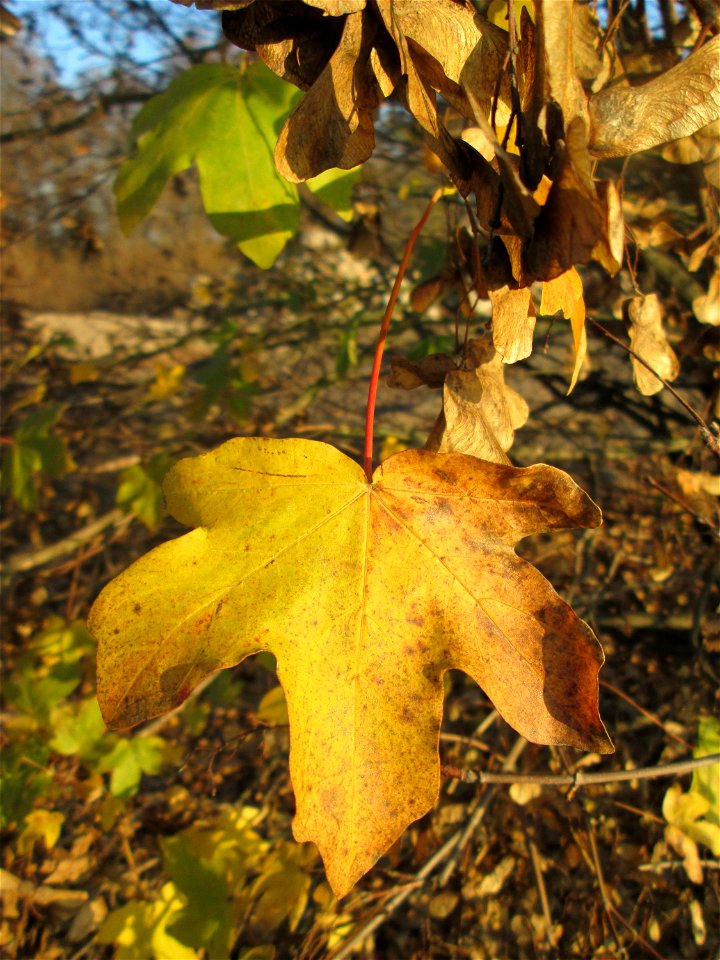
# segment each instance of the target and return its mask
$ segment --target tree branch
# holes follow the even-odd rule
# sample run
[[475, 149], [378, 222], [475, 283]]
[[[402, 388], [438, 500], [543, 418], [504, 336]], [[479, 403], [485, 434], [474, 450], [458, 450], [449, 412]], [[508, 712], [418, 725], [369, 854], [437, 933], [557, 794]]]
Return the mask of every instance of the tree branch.
[[137, 103], [144, 103], [151, 98], [154, 94], [150, 92], [141, 92], [121, 92], [99, 96], [96, 103], [82, 113], [51, 126], [38, 126], [16, 130], [6, 131], [0, 134], [0, 144], [15, 142], [32, 138], [58, 136], [79, 128], [100, 114], [108, 112], [113, 106]]
[[720, 754], [713, 754], [705, 756], [693, 758], [668, 764], [631, 770], [590, 773], [579, 770], [574, 774], [539, 774], [487, 773], [470, 769], [466, 770], [444, 766], [441, 771], [449, 776], [467, 783], [496, 784], [533, 784], [545, 786], [570, 786], [573, 792], [584, 786], [679, 775], [720, 762]]

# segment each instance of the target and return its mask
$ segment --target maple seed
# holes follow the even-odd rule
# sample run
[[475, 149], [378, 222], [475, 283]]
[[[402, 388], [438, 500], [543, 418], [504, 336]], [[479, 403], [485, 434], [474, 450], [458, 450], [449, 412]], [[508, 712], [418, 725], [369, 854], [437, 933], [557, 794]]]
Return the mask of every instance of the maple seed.
[[98, 642], [98, 699], [107, 725], [124, 728], [175, 707], [204, 676], [264, 649], [274, 653], [288, 704], [291, 743], [290, 766], [297, 807], [293, 830], [297, 839], [318, 844], [334, 893], [344, 896], [413, 821], [424, 815], [437, 800], [440, 772], [438, 749], [445, 671], [462, 669], [484, 689], [504, 718], [529, 740], [608, 753], [613, 749], [597, 711], [598, 673], [604, 657], [595, 636], [532, 565], [515, 555], [513, 544], [534, 532], [600, 524], [600, 510], [566, 473], [546, 465], [518, 468], [461, 455], [408, 450], [387, 459], [368, 482], [361, 467], [333, 447], [315, 441], [244, 438], [229, 441], [206, 455], [180, 461], [163, 482], [169, 513], [195, 530], [152, 550], [104, 588], [90, 614], [89, 625]]

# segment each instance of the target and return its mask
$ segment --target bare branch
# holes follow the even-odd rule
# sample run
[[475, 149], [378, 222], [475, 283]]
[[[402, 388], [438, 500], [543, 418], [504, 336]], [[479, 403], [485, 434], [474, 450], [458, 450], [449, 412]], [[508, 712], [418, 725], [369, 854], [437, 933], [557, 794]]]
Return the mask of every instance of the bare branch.
[[447, 775], [468, 783], [495, 784], [534, 784], [544, 786], [570, 786], [573, 792], [583, 786], [681, 775], [702, 767], [720, 763], [720, 753], [706, 756], [693, 758], [668, 764], [631, 770], [590, 773], [580, 770], [573, 774], [541, 774], [487, 773], [470, 769], [466, 770], [444, 766], [442, 771]]

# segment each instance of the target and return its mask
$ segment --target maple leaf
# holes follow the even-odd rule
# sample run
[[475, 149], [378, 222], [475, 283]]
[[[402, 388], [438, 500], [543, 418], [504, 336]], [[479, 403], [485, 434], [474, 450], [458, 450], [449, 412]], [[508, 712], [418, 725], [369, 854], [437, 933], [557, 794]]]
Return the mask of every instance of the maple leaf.
[[406, 829], [436, 803], [439, 787], [438, 743], [445, 671], [463, 669], [482, 687], [511, 726], [532, 741], [607, 752], [613, 750], [597, 711], [598, 672], [604, 656], [593, 634], [534, 567], [514, 554], [513, 543], [534, 532], [599, 524], [599, 510], [565, 473], [543, 464], [521, 469], [464, 456], [407, 450], [384, 461], [369, 483], [359, 466], [332, 446], [314, 441], [241, 438], [173, 466], [163, 483], [169, 513], [196, 530], [154, 549], [105, 587], [90, 612], [89, 625], [98, 642], [98, 699], [108, 727], [126, 727], [177, 706], [203, 677], [261, 650], [272, 651], [287, 698], [291, 741], [290, 770], [296, 799], [295, 838], [317, 843], [335, 894], [342, 897]]

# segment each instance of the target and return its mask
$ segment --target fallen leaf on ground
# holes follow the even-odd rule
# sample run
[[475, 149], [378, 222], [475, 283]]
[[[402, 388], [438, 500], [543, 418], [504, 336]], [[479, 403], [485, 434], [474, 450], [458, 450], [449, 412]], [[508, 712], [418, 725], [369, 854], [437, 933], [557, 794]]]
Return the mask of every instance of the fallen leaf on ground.
[[501, 358], [490, 341], [478, 339], [470, 341], [465, 369], [451, 371], [445, 378], [443, 410], [426, 444], [426, 449], [447, 453], [452, 452], [469, 454], [484, 460], [506, 464], [510, 462], [505, 452], [512, 446], [515, 431], [527, 421], [529, 409], [524, 399], [504, 382], [504, 366]]
[[[679, 362], [668, 342], [662, 324], [660, 302], [655, 294], [631, 298], [628, 304], [628, 315], [630, 322], [630, 339], [632, 350], [664, 379], [670, 381], [674, 380], [679, 372]], [[664, 388], [662, 382], [641, 363], [633, 357], [632, 362], [635, 382], [639, 392], [647, 396], [654, 395]]]
[[461, 668], [479, 684], [511, 725], [530, 740], [610, 753], [612, 747], [598, 714], [598, 672], [604, 657], [595, 636], [533, 566], [515, 555], [513, 544], [534, 532], [600, 524], [600, 511], [565, 473], [543, 464], [521, 469], [460, 455], [407, 450], [383, 462], [369, 483], [359, 465], [331, 446], [310, 440], [233, 439], [206, 455], [179, 461], [163, 483], [169, 513], [195, 530], [148, 553], [106, 587], [92, 608], [88, 625], [98, 641], [98, 700], [109, 727], [126, 727], [178, 706], [203, 677], [264, 649], [274, 653], [287, 699], [291, 741], [290, 769], [297, 805], [295, 839], [317, 843], [336, 896], [345, 895], [413, 821], [424, 815], [437, 801], [440, 775], [438, 749], [445, 671]]

